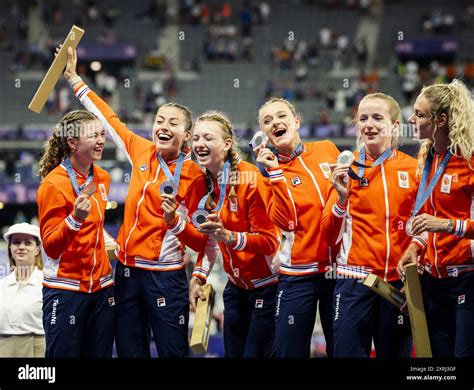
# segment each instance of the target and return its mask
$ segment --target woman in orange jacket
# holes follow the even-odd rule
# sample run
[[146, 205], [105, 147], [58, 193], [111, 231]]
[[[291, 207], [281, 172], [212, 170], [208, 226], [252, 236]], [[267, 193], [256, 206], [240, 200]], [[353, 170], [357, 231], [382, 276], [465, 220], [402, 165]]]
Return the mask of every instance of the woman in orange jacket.
[[[242, 160], [237, 148], [232, 126], [228, 118], [222, 113], [210, 111], [199, 117], [194, 128], [192, 149], [201, 167], [205, 168], [208, 195], [202, 198], [198, 212], [194, 214], [192, 220], [197, 227], [175, 214], [177, 203], [172, 196], [166, 196], [163, 205], [165, 217], [169, 222], [170, 230], [186, 245], [199, 252], [203, 252], [205, 246], [217, 241], [223, 257], [224, 269], [229, 279], [224, 291], [224, 344], [226, 357], [270, 357], [274, 355], [274, 340], [275, 326], [274, 319], [278, 272], [277, 252], [279, 244], [279, 232], [266, 214], [265, 208], [257, 188], [257, 179], [258, 169], [253, 165]], [[212, 266], [208, 261], [203, 261], [199, 258], [193, 272], [190, 287], [190, 304], [194, 309], [197, 299], [203, 297], [201, 286], [205, 283]]]
[[474, 357], [474, 240], [474, 108], [471, 93], [461, 81], [455, 80], [449, 84], [436, 84], [423, 88], [414, 105], [414, 112], [410, 119], [422, 143], [418, 160], [419, 166], [420, 184], [413, 213], [411, 232], [414, 236], [413, 241], [400, 260], [398, 270], [400, 277], [404, 277], [403, 266], [408, 263], [420, 261], [420, 269], [424, 271], [421, 279], [424, 304], [433, 357]]
[[114, 326], [114, 305], [112, 269], [105, 250], [103, 225], [110, 180], [108, 173], [94, 163], [101, 159], [105, 143], [105, 130], [97, 117], [89, 112], [77, 110], [65, 115], [55, 129], [47, 144], [39, 165], [39, 174], [43, 180], [38, 190], [37, 199], [41, 237], [45, 253], [43, 287], [43, 322], [46, 340], [46, 357], [111, 357], [112, 353]]
[[355, 118], [355, 124], [358, 130], [357, 150], [353, 156], [360, 168], [354, 172], [349, 164], [337, 164], [331, 176], [334, 189], [324, 211], [321, 233], [331, 245], [342, 242], [337, 258], [337, 279], [334, 294], [334, 357], [369, 357], [373, 340], [377, 357], [409, 357], [411, 353], [411, 336], [409, 319], [396, 308], [362, 284], [364, 278], [371, 273], [398, 288], [402, 287], [396, 268], [398, 260], [411, 241], [404, 230], [411, 211], [416, 189], [416, 160], [398, 150], [398, 136], [401, 123], [401, 112], [398, 104], [392, 97], [382, 93], [374, 93], [366, 96], [361, 100]]
[[331, 184], [329, 180], [330, 164], [335, 162], [339, 152], [336, 146], [330, 141], [306, 143], [301, 142], [298, 132], [300, 121], [292, 104], [286, 100], [279, 98], [272, 98], [259, 109], [259, 125], [271, 146], [267, 148], [265, 142], [254, 149], [261, 172], [258, 182], [259, 190], [270, 218], [283, 232], [284, 240], [281, 256], [280, 273], [277, 297], [276, 320], [276, 345], [278, 357], [309, 357], [311, 341], [315, 321], [318, 302], [321, 321], [326, 340], [328, 356], [332, 356], [332, 306], [334, 282], [332, 275], [332, 250], [320, 234], [320, 225], [323, 211]]
[[[184, 249], [177, 238], [169, 231], [161, 207], [163, 193], [174, 193], [183, 213], [196, 211], [200, 198], [205, 195], [205, 177], [198, 165], [191, 160], [191, 152], [185, 145], [191, 136], [192, 120], [190, 111], [178, 103], [167, 103], [158, 109], [152, 131], [152, 141], [138, 136], [124, 125], [110, 107], [85, 84], [76, 72], [76, 51], [69, 48], [67, 65], [64, 75], [85, 108], [97, 116], [114, 142], [126, 155], [132, 166], [132, 171], [125, 206], [123, 223], [117, 237], [118, 249], [117, 253], [118, 261], [115, 273], [116, 325], [115, 338], [118, 357], [150, 357], [150, 328], [153, 332], [159, 357], [182, 357], [188, 355], [188, 321], [189, 315], [188, 284], [183, 257]], [[215, 251], [208, 256], [216, 256]]]

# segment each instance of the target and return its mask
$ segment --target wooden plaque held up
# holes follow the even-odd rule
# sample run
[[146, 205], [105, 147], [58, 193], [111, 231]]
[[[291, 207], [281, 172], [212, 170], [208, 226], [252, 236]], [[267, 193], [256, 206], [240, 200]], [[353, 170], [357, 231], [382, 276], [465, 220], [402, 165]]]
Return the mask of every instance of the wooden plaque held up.
[[405, 301], [405, 298], [401, 292], [396, 288], [389, 283], [374, 274], [369, 274], [365, 279], [363, 283], [364, 285], [392, 304], [399, 309]]
[[37, 113], [41, 112], [50, 94], [60, 77], [67, 63], [67, 51], [69, 47], [76, 48], [83, 36], [85, 31], [77, 26], [73, 25], [65, 40], [61, 49], [48, 70], [35, 94], [28, 107], [32, 111]]
[[204, 353], [207, 351], [212, 314], [212, 310], [214, 303], [215, 292], [211, 284], [207, 284], [201, 287], [206, 298], [205, 302], [198, 298], [194, 324], [190, 342], [190, 346], [194, 353]]
[[414, 344], [415, 346], [417, 357], [432, 357], [432, 353], [430, 343], [428, 329], [425, 315], [422, 295], [419, 275], [417, 271], [417, 264], [412, 263], [405, 266], [405, 291]]

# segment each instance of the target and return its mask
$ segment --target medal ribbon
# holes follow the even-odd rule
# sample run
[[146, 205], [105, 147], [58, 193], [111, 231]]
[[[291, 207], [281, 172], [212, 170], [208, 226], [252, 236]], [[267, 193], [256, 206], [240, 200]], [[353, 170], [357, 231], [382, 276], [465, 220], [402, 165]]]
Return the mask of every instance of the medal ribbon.
[[78, 182], [71, 162], [69, 158], [66, 158], [63, 162], [69, 177], [74, 190], [77, 196], [81, 195], [81, 192], [85, 186], [92, 182], [94, 177], [93, 170], [93, 165], [91, 165], [91, 168], [88, 176], [85, 183], [80, 186], [79, 187]]
[[432, 164], [433, 159], [432, 148], [431, 148], [426, 159], [426, 160], [421, 180], [417, 193], [414, 207], [412, 213], [412, 217], [416, 216], [423, 206], [426, 201], [431, 195], [435, 187], [446, 167], [449, 161], [452, 154], [450, 150], [447, 151], [443, 159], [434, 174], [432, 178], [427, 187], [427, 183]]
[[168, 179], [169, 180], [178, 187], [179, 185], [180, 177], [182, 168], [184, 161], [184, 157], [183, 153], [180, 153], [176, 166], [174, 176], [171, 172], [168, 166], [162, 157], [157, 152], [157, 156], [161, 168]]
[[[218, 212], [222, 207], [225, 199], [227, 182], [228, 182], [230, 174], [230, 162], [231, 161], [227, 160], [224, 165], [223, 172], [223, 177], [219, 181], [219, 199], [218, 203], [212, 212]], [[205, 204], [209, 195], [210, 197], [214, 190], [214, 185], [211, 179], [211, 188], [209, 192], [201, 199], [198, 205], [198, 210], [205, 210]]]

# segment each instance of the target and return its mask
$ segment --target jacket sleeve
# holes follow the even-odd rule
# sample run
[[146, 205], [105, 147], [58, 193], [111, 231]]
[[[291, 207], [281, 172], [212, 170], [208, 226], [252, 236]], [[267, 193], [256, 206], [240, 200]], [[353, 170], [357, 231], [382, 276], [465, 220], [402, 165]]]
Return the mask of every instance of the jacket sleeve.
[[80, 230], [83, 223], [74, 216], [74, 212], [68, 213], [64, 196], [58, 191], [52, 183], [48, 182], [44, 182], [39, 186], [37, 198], [40, 229], [43, 247], [46, 253], [50, 258], [57, 259], [64, 253]]
[[198, 231], [191, 222], [186, 221], [184, 217], [179, 214], [176, 219], [172, 223], [168, 224], [168, 230], [179, 239], [180, 242], [184, 245], [199, 253], [204, 251], [206, 247], [209, 236]]
[[[473, 240], [474, 238], [474, 220], [468, 218], [463, 220], [455, 220], [453, 234], [457, 236]], [[470, 171], [470, 180], [468, 188], [470, 192], [471, 199], [474, 199], [474, 172]], [[474, 167], [474, 156], [472, 159], [472, 164]], [[470, 167], [465, 168], [470, 170]], [[472, 211], [472, 205], [471, 208]]]
[[327, 201], [323, 213], [321, 224], [321, 236], [326, 237], [326, 241], [328, 245], [333, 247], [338, 243], [338, 239], [343, 228], [343, 224], [347, 209], [347, 202], [343, 205], [339, 204], [337, 191], [335, 189], [331, 184], [331, 188], [329, 189]]
[[296, 206], [281, 168], [273, 168], [268, 170], [269, 178], [265, 178], [262, 174], [258, 174], [257, 184], [259, 192], [265, 206], [266, 211], [271, 220], [276, 226], [285, 231], [295, 231], [298, 222]]
[[265, 207], [262, 200], [259, 192], [257, 188], [253, 188], [249, 192], [245, 200], [248, 207], [247, 217], [251, 230], [247, 232], [236, 232], [236, 240], [231, 249], [239, 251], [244, 251], [252, 253], [258, 253], [269, 256], [275, 254], [279, 246], [279, 241], [277, 237], [277, 229], [266, 213]]
[[177, 218], [168, 225], [169, 231], [179, 239], [181, 243], [187, 246], [198, 253], [203, 252], [207, 246], [208, 236], [198, 231], [190, 221], [194, 212], [197, 210], [199, 202], [206, 193], [205, 179], [204, 175], [200, 175], [192, 181], [187, 190], [183, 201], [177, 211]]
[[112, 139], [115, 144], [125, 153], [130, 163], [133, 165], [133, 161], [146, 150], [155, 145], [152, 142], [137, 135], [123, 124], [109, 105], [87, 86], [83, 81], [74, 86], [74, 93], [86, 110], [96, 115], [104, 126], [107, 133]]
[[219, 246], [217, 242], [211, 238], [208, 239], [204, 252], [200, 252], [198, 255], [195, 266], [193, 271], [192, 276], [198, 278], [205, 284], [210, 273], [215, 263], [218, 253]]
[[466, 238], [472, 240], [474, 240], [474, 220], [468, 219], [464, 220], [456, 220], [456, 221], [453, 234], [454, 234], [460, 237]]

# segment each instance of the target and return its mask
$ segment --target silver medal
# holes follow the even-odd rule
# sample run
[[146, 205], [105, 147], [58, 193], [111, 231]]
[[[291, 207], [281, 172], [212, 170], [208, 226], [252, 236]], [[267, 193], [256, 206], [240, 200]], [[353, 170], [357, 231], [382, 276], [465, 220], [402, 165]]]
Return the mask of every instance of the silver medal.
[[175, 196], [178, 194], [178, 188], [174, 182], [169, 180], [165, 180], [160, 186], [160, 193], [163, 193], [168, 195]]
[[354, 159], [354, 155], [351, 151], [347, 150], [341, 152], [337, 158], [336, 162], [339, 164], [347, 165], [351, 165], [353, 163]]
[[210, 214], [207, 210], [199, 209], [193, 213], [192, 217], [192, 221], [193, 225], [197, 228], [199, 228], [201, 224], [207, 221], [206, 217]]
[[259, 132], [255, 133], [251, 141], [250, 142], [250, 146], [254, 149], [258, 147], [263, 144], [264, 145], [266, 145], [268, 141], [268, 138], [266, 134], [262, 131], [257, 131]]

